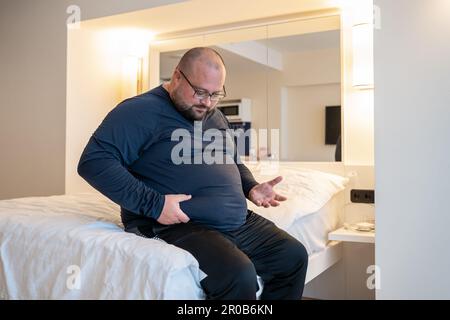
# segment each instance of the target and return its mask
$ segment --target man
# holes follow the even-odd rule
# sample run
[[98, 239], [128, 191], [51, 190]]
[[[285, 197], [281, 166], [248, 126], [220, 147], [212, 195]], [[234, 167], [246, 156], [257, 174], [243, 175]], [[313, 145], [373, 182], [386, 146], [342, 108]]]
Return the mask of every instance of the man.
[[[260, 207], [276, 206], [285, 199], [274, 191], [273, 187], [281, 181], [281, 177], [259, 185], [244, 164], [222, 162], [216, 163], [180, 163], [174, 160], [174, 149], [179, 141], [173, 141], [173, 132], [181, 129], [195, 137], [194, 130], [200, 123], [203, 130], [214, 129], [224, 133], [229, 127], [227, 120], [215, 106], [218, 101], [226, 95], [224, 84], [226, 72], [223, 60], [217, 52], [208, 48], [193, 48], [184, 55], [174, 71], [171, 81], [148, 92], [124, 101], [109, 113], [89, 141], [81, 157], [78, 169], [79, 174], [95, 188], [121, 206], [122, 220], [126, 230], [148, 238], [158, 237], [189, 252], [198, 260], [200, 268], [208, 276], [200, 282], [208, 299], [255, 299], [258, 287], [256, 279], [257, 273], [264, 280], [264, 288], [261, 299], [299, 299], [302, 295], [307, 267], [308, 256], [302, 244], [269, 221], [247, 209], [245, 196]], [[198, 150], [190, 150], [183, 157], [195, 157]], [[204, 151], [205, 142], [200, 141], [200, 151]]]

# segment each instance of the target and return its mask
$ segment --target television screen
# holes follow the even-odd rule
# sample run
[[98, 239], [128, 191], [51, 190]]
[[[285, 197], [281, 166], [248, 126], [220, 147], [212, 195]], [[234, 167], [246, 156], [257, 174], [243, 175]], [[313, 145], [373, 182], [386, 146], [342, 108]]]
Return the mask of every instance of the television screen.
[[330, 145], [335, 145], [341, 133], [341, 106], [326, 106], [326, 110], [325, 139], [325, 144]]

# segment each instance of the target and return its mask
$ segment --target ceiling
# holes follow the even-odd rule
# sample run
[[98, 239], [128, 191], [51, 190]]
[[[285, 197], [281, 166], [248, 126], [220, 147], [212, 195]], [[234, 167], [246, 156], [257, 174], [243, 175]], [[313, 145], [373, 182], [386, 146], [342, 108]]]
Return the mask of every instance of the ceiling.
[[311, 33], [296, 36], [292, 36], [276, 38], [265, 40], [260, 40], [261, 44], [266, 44], [269, 48], [273, 49], [283, 54], [289, 53], [293, 53], [305, 51], [318, 50], [336, 48], [340, 48], [340, 30], [333, 30], [330, 31]]
[[[277, 51], [281, 56], [309, 51], [331, 49], [340, 49], [340, 30], [329, 31], [290, 36], [270, 39], [266, 40], [257, 40], [256, 42], [261, 44], [261, 48], [269, 48]], [[218, 47], [214, 47], [222, 56], [227, 64], [227, 68], [231, 71], [233, 69], [240, 70], [244, 69], [250, 71], [263, 68], [263, 65], [233, 52]], [[175, 51], [162, 53], [160, 57], [161, 77], [166, 79], [170, 77], [173, 70], [183, 54], [186, 50]]]
[[167, 5], [84, 21], [82, 23], [83, 28], [108, 29], [114, 28], [137, 29], [143, 29], [155, 35], [170, 34], [188, 30], [199, 30], [213, 26], [220, 26], [252, 21], [257, 22], [266, 19], [302, 14], [306, 16], [314, 12], [333, 10], [340, 7], [340, 0], [315, 0], [311, 1], [273, 0], [229, 0], [225, 1], [219, 0], [193, 0], [174, 3], [174, 0], [169, 0]]

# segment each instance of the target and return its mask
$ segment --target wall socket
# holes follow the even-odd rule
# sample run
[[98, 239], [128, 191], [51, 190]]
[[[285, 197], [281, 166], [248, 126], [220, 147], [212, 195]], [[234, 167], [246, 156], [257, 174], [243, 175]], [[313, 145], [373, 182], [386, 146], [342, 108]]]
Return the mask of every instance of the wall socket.
[[374, 190], [353, 189], [352, 189], [351, 192], [351, 202], [356, 203], [375, 203], [375, 199]]

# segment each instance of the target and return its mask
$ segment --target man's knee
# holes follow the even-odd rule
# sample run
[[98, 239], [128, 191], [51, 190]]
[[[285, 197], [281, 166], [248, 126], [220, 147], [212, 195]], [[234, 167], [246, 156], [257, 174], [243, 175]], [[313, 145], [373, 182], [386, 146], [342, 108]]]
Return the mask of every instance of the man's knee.
[[[287, 269], [298, 268], [305, 270], [307, 269], [309, 256], [306, 249], [302, 243], [294, 239], [292, 239], [286, 243], [285, 251], [286, 253], [285, 260], [291, 263], [286, 263]], [[286, 271], [291, 271], [290, 269]]]
[[206, 277], [204, 285], [209, 297], [213, 299], [255, 299], [258, 287], [257, 280], [257, 274], [253, 263], [249, 260], [238, 260], [234, 261], [231, 261], [224, 266], [220, 275], [210, 276]]
[[253, 290], [254, 288], [256, 294], [257, 284], [257, 273], [253, 264], [250, 260], [244, 263], [240, 263], [235, 265], [231, 272], [231, 276], [230, 280], [235, 282], [238, 286], [251, 288], [249, 289]]

